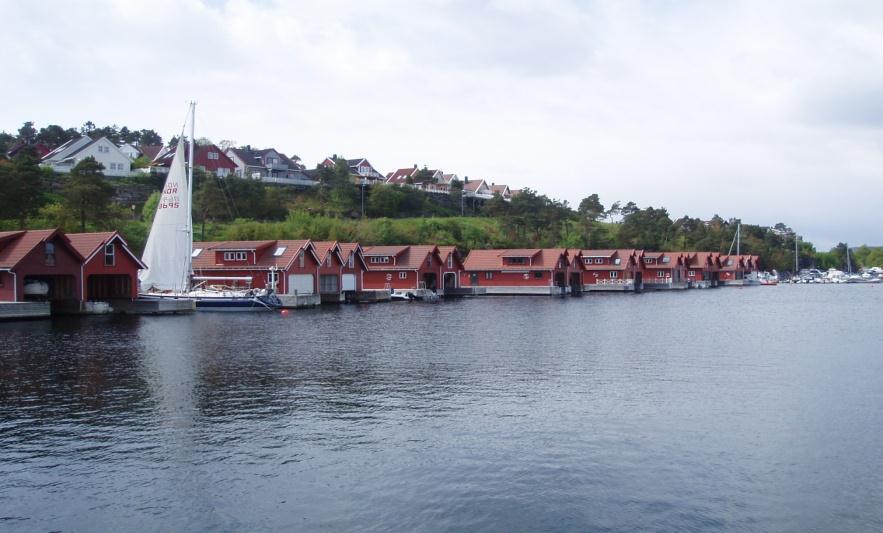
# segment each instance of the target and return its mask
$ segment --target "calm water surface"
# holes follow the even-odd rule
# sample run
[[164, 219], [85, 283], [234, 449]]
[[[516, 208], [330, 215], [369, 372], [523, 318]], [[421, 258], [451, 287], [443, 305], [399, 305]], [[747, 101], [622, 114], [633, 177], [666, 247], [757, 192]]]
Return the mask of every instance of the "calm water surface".
[[202, 314], [186, 317], [103, 317], [0, 324], [0, 530], [428, 530], [700, 530], [863, 531], [883, 528], [883, 286], [789, 286], [571, 298], [487, 298], [431, 304], [394, 304], [294, 312], [290, 316]]

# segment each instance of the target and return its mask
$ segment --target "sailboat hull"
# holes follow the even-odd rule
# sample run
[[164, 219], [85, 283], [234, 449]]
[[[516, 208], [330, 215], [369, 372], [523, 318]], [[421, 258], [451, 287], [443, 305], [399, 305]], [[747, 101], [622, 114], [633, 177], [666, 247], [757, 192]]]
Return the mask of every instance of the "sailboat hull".
[[282, 308], [282, 302], [274, 295], [248, 296], [207, 296], [203, 295], [197, 296], [190, 294], [168, 294], [147, 293], [139, 295], [139, 299], [148, 300], [184, 300], [193, 301], [197, 311], [243, 312], [260, 311], [274, 311]]

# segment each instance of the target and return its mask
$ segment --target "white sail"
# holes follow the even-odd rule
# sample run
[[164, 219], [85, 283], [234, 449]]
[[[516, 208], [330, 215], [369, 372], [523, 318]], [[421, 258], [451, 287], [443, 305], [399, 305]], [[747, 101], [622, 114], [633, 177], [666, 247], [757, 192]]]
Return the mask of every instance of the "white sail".
[[149, 292], [153, 291], [183, 293], [190, 290], [190, 283], [192, 244], [190, 201], [190, 189], [185, 163], [183, 140], [179, 139], [143, 254], [142, 261], [149, 267], [139, 273], [142, 292]]

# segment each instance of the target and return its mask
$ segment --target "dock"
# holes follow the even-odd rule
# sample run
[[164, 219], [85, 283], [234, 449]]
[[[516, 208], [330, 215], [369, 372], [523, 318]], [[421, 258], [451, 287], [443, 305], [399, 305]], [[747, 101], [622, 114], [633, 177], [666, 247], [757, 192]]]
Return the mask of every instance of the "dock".
[[195, 301], [190, 299], [137, 299], [133, 300], [127, 300], [115, 301], [111, 303], [112, 313], [123, 314], [152, 315], [168, 315], [193, 313], [195, 310]]
[[285, 309], [301, 309], [315, 307], [321, 304], [321, 296], [318, 294], [277, 294], [277, 296], [282, 303], [282, 307]]
[[0, 320], [26, 319], [37, 318], [46, 318], [50, 317], [51, 310], [49, 302], [0, 302]]
[[352, 292], [352, 297], [348, 300], [357, 303], [368, 303], [389, 302], [391, 299], [391, 291], [387, 289], [379, 289], [377, 290], [370, 290], [356, 291]]

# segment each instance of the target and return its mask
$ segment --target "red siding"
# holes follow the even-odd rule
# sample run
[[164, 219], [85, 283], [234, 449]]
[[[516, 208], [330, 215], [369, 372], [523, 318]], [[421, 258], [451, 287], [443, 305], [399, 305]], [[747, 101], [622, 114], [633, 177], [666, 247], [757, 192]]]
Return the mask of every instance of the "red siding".
[[0, 272], [0, 301], [15, 301], [15, 292], [14, 277], [11, 273], [3, 271], [4, 272]]
[[49, 266], [45, 264], [43, 243], [39, 244], [24, 257], [15, 268], [17, 275], [17, 289], [18, 301], [22, 301], [24, 297], [24, 283], [27, 276], [57, 277], [61, 276], [72, 278], [73, 288], [72, 297], [82, 301], [80, 268], [81, 264], [79, 259], [68, 248], [65, 240], [57, 235], [48, 241], [55, 245], [55, 266]]
[[[506, 272], [498, 271], [463, 271], [460, 276], [460, 287], [479, 286], [551, 286], [553, 278], [551, 271]], [[472, 274], [477, 274], [477, 280], [474, 285], [472, 281]], [[492, 278], [487, 280], [487, 272], [491, 272]], [[535, 277], [537, 273], [542, 274], [540, 278]]]
[[131, 291], [130, 298], [137, 298], [138, 284], [137, 278], [139, 267], [138, 263], [124, 251], [122, 244], [117, 239], [114, 243], [115, 247], [114, 262], [114, 266], [105, 266], [105, 260], [104, 247], [96, 253], [94, 257], [83, 266], [83, 286], [86, 293], [84, 300], [89, 300], [88, 288], [88, 280], [90, 275], [124, 275], [129, 276], [130, 280]]

